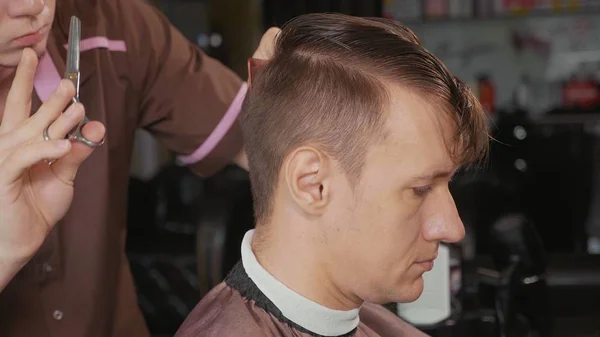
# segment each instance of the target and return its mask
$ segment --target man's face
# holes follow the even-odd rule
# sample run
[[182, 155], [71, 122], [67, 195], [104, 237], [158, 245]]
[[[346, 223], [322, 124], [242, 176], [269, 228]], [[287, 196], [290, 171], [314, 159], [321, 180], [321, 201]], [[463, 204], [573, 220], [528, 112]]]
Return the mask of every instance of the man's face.
[[40, 56], [45, 50], [49, 33], [54, 16], [55, 6], [55, 0], [0, 0], [0, 66], [7, 67], [13, 67], [17, 65], [20, 59], [21, 51], [26, 47], [32, 47]]
[[431, 269], [440, 242], [456, 242], [464, 237], [464, 229], [448, 187], [450, 179], [456, 168], [448, 153], [446, 145], [454, 131], [444, 112], [438, 111], [422, 97], [403, 89], [395, 89], [387, 123], [389, 136], [385, 141], [372, 146], [368, 152], [360, 181], [353, 191], [344, 174], [339, 171], [332, 184], [332, 202], [325, 221], [327, 227], [325, 232], [331, 273], [330, 277], [349, 295], [374, 303], [405, 302], [416, 300], [423, 290], [422, 274]]

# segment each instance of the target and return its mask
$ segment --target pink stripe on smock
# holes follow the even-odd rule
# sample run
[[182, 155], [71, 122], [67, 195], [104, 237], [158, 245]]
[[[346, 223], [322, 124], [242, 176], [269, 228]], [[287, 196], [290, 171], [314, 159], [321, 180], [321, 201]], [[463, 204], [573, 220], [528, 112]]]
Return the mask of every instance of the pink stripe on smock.
[[[34, 87], [37, 94], [41, 101], [44, 102], [48, 99], [60, 83], [62, 77], [59, 73], [50, 55], [46, 52], [40, 59], [34, 80]], [[127, 49], [125, 42], [120, 40], [110, 40], [105, 37], [99, 36], [84, 39], [80, 41], [80, 51], [85, 51], [97, 48], [106, 48], [112, 51], [126, 51]], [[66, 44], [64, 48], [68, 48]]]
[[[111, 51], [119, 51], [123, 52], [127, 51], [127, 47], [125, 41], [119, 40], [109, 40], [108, 38], [102, 36], [92, 37], [80, 40], [80, 52], [98, 48], [105, 48]], [[69, 45], [64, 45], [65, 49]]]
[[41, 101], [44, 102], [50, 97], [53, 92], [58, 86], [62, 78], [59, 73], [49, 54], [45, 52], [39, 61], [34, 80], [34, 87], [37, 94]]
[[212, 132], [208, 137], [192, 154], [185, 156], [179, 156], [178, 158], [181, 163], [188, 165], [196, 163], [200, 161], [210, 154], [227, 133], [239, 115], [247, 90], [247, 82], [242, 85], [230, 106], [220, 121]]

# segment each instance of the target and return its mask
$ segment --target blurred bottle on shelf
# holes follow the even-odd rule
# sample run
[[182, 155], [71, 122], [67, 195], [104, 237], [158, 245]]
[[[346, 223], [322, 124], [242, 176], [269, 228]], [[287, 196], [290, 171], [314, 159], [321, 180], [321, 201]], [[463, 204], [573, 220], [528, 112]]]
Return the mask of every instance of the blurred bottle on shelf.
[[449, 16], [453, 19], [459, 19], [472, 18], [474, 14], [474, 4], [473, 0], [450, 0], [449, 9]]
[[424, 4], [425, 8], [424, 9], [425, 19], [441, 19], [448, 18], [449, 14], [450, 6], [449, 0], [425, 0]]
[[495, 114], [495, 87], [491, 80], [487, 74], [482, 74], [478, 76], [477, 85], [478, 89], [477, 91], [479, 95], [479, 100], [482, 105], [487, 113], [491, 115]]
[[474, 2], [476, 6], [475, 8], [477, 18], [487, 18], [495, 16], [496, 8], [496, 1], [494, 0], [478, 0]]
[[562, 103], [564, 107], [574, 108], [574, 110], [579, 110], [588, 111], [600, 104], [600, 93], [598, 83], [593, 77], [589, 76], [583, 77], [574, 76], [564, 83], [562, 93]]
[[383, 0], [383, 4], [382, 11], [383, 16], [389, 18], [403, 22], [404, 21], [420, 21], [423, 17], [423, 4], [421, 0]]
[[532, 102], [532, 88], [530, 78], [526, 75], [522, 75], [513, 93], [513, 104], [515, 111], [531, 112], [532, 108], [531, 104]]

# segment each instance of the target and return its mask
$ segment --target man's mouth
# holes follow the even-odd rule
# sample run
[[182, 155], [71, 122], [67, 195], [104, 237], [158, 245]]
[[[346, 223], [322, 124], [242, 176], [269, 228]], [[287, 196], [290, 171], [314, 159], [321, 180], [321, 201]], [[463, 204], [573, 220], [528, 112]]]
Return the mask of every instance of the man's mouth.
[[42, 41], [45, 35], [46, 30], [48, 26], [44, 26], [42, 27], [36, 31], [26, 34], [14, 39], [12, 42], [16, 45], [20, 47], [23, 47], [32, 46]]
[[434, 260], [431, 260], [427, 261], [417, 262], [416, 264], [420, 266], [426, 271], [430, 271], [433, 269], [434, 265]]
[[423, 259], [416, 262], [416, 264], [420, 266], [427, 271], [431, 271], [433, 268], [435, 259], [437, 258], [437, 252], [435, 255], [429, 258]]

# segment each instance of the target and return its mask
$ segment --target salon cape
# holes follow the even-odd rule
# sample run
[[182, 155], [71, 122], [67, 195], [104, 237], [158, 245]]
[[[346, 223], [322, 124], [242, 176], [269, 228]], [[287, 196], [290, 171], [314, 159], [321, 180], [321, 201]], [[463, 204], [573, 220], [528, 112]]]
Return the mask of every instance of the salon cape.
[[327, 336], [344, 337], [401, 337], [405, 336], [418, 337], [426, 335], [405, 322], [384, 307], [366, 302], [359, 308], [348, 311], [332, 310], [316, 303], [294, 292], [276, 279], [261, 267], [253, 253], [250, 245], [254, 231], [250, 231], [245, 235], [242, 245], [242, 257], [223, 282], [214, 288], [205, 296], [188, 317], [175, 336], [180, 337], [210, 337], [233, 336], [260, 337], [280, 336], [315, 337]]

